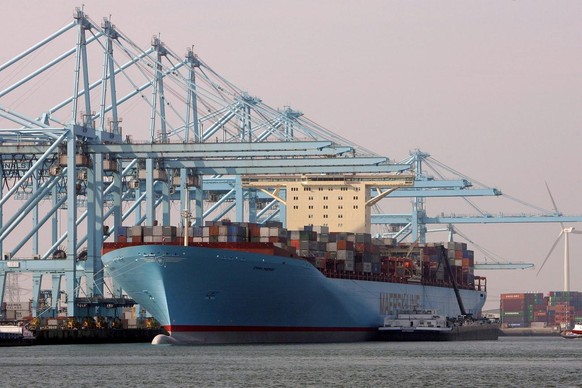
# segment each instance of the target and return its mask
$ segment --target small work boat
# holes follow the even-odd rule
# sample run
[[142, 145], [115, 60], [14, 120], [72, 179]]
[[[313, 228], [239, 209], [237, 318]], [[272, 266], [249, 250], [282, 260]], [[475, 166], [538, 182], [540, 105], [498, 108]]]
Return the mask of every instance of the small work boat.
[[560, 334], [563, 338], [570, 339], [582, 338], [582, 322], [577, 322], [572, 330], [565, 330], [560, 333]]
[[23, 346], [30, 345], [34, 344], [36, 339], [33, 333], [29, 330], [21, 323], [14, 323], [10, 322], [12, 323], [0, 324], [0, 346]]

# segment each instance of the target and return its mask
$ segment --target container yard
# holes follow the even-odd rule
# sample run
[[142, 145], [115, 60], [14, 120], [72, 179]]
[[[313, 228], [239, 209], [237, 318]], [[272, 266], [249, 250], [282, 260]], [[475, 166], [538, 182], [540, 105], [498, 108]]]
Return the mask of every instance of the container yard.
[[[107, 317], [103, 316], [93, 317], [87, 316], [80, 318], [61, 316], [53, 318], [33, 317], [31, 306], [31, 302], [21, 302], [17, 303], [3, 303], [0, 313], [0, 333], [2, 328], [12, 327], [29, 332], [32, 338], [28, 337], [26, 341], [13, 341], [9, 344], [16, 345], [25, 344], [29, 345], [68, 344], [150, 342], [155, 336], [164, 332], [153, 318], [136, 317], [135, 308], [124, 308], [119, 317]], [[0, 343], [4, 342], [0, 338]]]
[[539, 293], [521, 293], [501, 294], [500, 311], [500, 317], [504, 333], [508, 335], [557, 335], [561, 331], [572, 327], [578, 322], [582, 321], [582, 292], [572, 291], [551, 291], [546, 295]]
[[128, 343], [137, 342], [151, 342], [155, 336], [164, 332], [152, 318], [142, 319], [114, 319], [109, 321], [101, 317], [96, 318], [87, 317], [79, 321], [73, 318], [64, 318], [52, 318], [44, 319], [36, 318], [31, 320], [28, 327], [35, 336], [35, 344], [39, 345], [70, 344]]

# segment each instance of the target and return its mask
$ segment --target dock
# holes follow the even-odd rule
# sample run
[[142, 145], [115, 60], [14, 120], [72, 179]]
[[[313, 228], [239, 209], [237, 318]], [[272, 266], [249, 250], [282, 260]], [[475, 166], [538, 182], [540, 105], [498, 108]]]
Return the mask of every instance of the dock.
[[143, 328], [121, 329], [115, 329], [105, 328], [103, 329], [42, 329], [34, 331], [36, 338], [35, 345], [53, 345], [76, 344], [95, 344], [118, 343], [150, 343], [156, 335], [166, 333], [161, 329], [149, 329]]

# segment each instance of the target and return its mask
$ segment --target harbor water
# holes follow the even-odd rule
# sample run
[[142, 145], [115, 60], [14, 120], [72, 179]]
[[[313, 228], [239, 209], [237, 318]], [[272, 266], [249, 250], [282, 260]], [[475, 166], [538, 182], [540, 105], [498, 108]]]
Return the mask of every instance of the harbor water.
[[557, 337], [502, 337], [497, 341], [438, 342], [417, 342], [413, 343], [379, 342], [331, 344], [210, 346], [156, 346], [148, 344], [64, 345], [3, 348], [0, 353], [0, 377], [2, 386], [119, 387], [270, 387], [441, 387], [445, 386], [462, 387], [582, 387], [580, 368], [582, 357], [582, 340], [567, 340]]

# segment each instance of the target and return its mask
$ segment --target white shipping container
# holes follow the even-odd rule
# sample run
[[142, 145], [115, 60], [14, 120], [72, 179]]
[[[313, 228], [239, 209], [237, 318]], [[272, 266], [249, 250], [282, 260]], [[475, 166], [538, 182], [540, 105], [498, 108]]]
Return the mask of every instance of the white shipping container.
[[142, 234], [142, 227], [140, 226], [133, 226], [130, 228], [128, 228], [128, 237], [131, 236], [141, 236]]
[[30, 310], [30, 302], [7, 302], [6, 305], [6, 310]]
[[49, 329], [56, 329], [58, 326], [58, 320], [53, 318], [47, 320], [47, 325]]
[[363, 262], [363, 272], [370, 273], [372, 272], [372, 263]]
[[290, 231], [289, 238], [292, 240], [300, 240], [300, 232], [298, 231]]
[[314, 231], [318, 233], [318, 234], [325, 233], [323, 234], [328, 234], [329, 232], [329, 227], [327, 226], [312, 226], [312, 231]]
[[[178, 228], [175, 226], [165, 226], [161, 228], [163, 228], [162, 235], [167, 236], [175, 236], [177, 233]], [[182, 229], [181, 227], [180, 229]]]
[[349, 260], [346, 260], [345, 263], [345, 267], [344, 267], [346, 271], [354, 271], [354, 262]]
[[337, 260], [349, 260], [353, 261], [354, 257], [354, 252], [349, 250], [338, 250], [337, 253]]
[[287, 237], [287, 230], [283, 228], [277, 227], [270, 227], [270, 229], [269, 233], [271, 237]]

